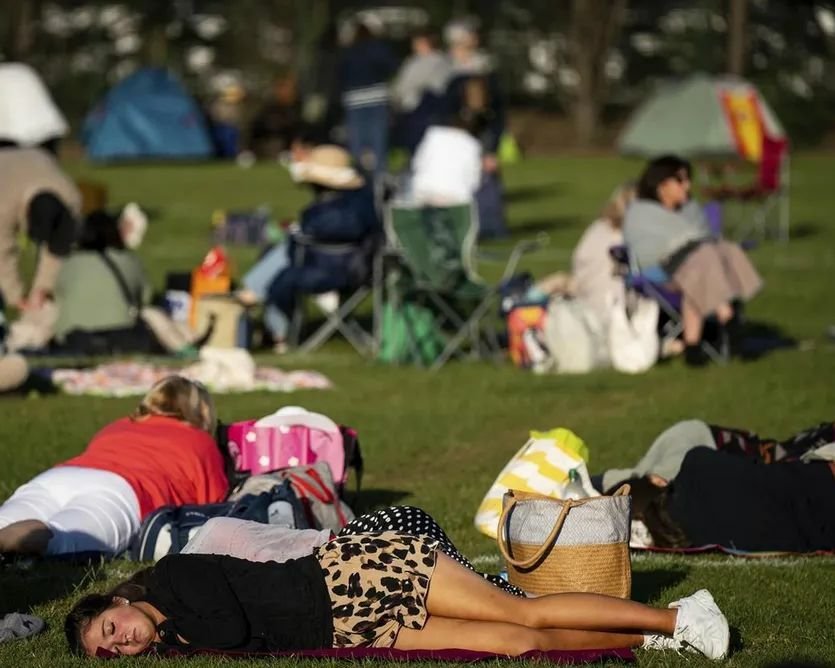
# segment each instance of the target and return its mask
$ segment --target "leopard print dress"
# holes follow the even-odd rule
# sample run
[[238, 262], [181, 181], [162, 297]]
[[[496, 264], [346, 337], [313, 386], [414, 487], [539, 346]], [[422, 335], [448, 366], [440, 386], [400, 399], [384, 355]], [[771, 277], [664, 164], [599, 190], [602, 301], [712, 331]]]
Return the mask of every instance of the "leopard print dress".
[[391, 531], [338, 537], [314, 550], [324, 574], [331, 601], [334, 628], [333, 647], [392, 647], [401, 628], [422, 629], [427, 620], [426, 599], [432, 574], [436, 565], [437, 541]]

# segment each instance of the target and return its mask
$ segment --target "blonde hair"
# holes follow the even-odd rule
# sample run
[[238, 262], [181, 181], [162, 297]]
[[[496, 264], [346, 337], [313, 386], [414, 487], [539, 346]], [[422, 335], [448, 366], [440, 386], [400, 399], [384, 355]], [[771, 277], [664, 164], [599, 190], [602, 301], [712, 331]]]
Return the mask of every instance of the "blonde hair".
[[148, 391], [131, 417], [136, 421], [152, 416], [171, 417], [185, 422], [210, 434], [214, 432], [216, 421], [216, 410], [212, 399], [208, 391], [202, 384], [177, 375], [171, 375], [159, 381]]
[[636, 197], [636, 187], [634, 182], [628, 182], [617, 187], [613, 192], [601, 211], [601, 216], [609, 221], [612, 227], [616, 229], [620, 229], [628, 206]]

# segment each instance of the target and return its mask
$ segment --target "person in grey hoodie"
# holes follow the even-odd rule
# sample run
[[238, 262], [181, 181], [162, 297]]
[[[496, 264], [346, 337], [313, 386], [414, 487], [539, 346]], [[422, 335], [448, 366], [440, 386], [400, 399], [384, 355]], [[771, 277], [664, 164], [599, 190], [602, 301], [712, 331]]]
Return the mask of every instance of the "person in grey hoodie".
[[650, 269], [674, 289], [682, 293], [682, 319], [686, 362], [699, 367], [707, 362], [699, 345], [702, 337], [704, 318], [714, 314], [733, 345], [738, 334], [738, 324], [733, 303], [750, 299], [762, 288], [762, 280], [742, 249], [736, 244], [711, 237], [705, 228], [683, 214], [680, 209], [689, 201], [689, 178], [686, 161], [674, 156], [664, 156], [650, 162], [639, 179], [636, 200], [628, 208], [624, 221], [624, 238], [630, 252], [644, 271]]

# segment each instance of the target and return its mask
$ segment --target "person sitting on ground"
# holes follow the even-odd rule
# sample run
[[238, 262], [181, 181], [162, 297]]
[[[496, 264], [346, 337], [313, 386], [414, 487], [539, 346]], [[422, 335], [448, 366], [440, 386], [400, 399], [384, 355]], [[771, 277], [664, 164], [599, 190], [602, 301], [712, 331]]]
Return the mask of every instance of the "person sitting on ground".
[[372, 647], [417, 650], [461, 649], [517, 656], [533, 650], [605, 649], [627, 647], [694, 649], [715, 660], [725, 657], [729, 643], [729, 625], [708, 591], [704, 590], [659, 609], [628, 600], [587, 593], [569, 593], [523, 598], [503, 592], [440, 551], [437, 541], [397, 532], [387, 531], [339, 537], [313, 549], [313, 554], [282, 563], [257, 563], [228, 556], [193, 554], [168, 555], [107, 594], [91, 594], [78, 601], [65, 620], [65, 633], [72, 652], [92, 656], [135, 655], [153, 649], [232, 651], [238, 653], [337, 648]]
[[382, 231], [371, 188], [353, 167], [348, 152], [335, 145], [321, 145], [309, 151], [299, 149], [302, 159], [293, 161], [290, 166], [294, 180], [311, 185], [314, 200], [301, 212], [297, 230], [292, 233], [286, 243], [271, 250], [244, 278], [245, 292], [238, 294], [248, 304], [263, 298], [271, 311], [265, 321], [273, 337], [277, 352], [285, 351], [289, 324], [299, 294], [323, 295], [348, 289], [361, 283], [371, 270], [371, 257], [380, 240]]
[[136, 204], [131, 203], [117, 216], [102, 210], [92, 212], [85, 220], [78, 249], [72, 253], [61, 269], [55, 290], [55, 298], [58, 314], [54, 329], [54, 346], [56, 350], [66, 350], [78, 354], [110, 354], [115, 352], [188, 353], [201, 339], [186, 326], [177, 324], [161, 309], [151, 305], [152, 288], [136, 250], [142, 242], [147, 225], [147, 217]]
[[728, 549], [747, 551], [783, 551], [804, 553], [820, 550], [835, 551], [835, 460], [809, 457], [807, 461], [789, 459], [765, 466], [755, 457], [740, 456], [727, 450], [716, 450], [709, 447], [697, 447], [687, 451], [673, 482], [655, 474], [628, 480], [633, 498], [633, 520], [643, 522], [649, 534], [648, 546], [678, 548], [718, 545]]
[[689, 190], [685, 183], [684, 162], [674, 157], [667, 156], [649, 162], [637, 185], [637, 199], [628, 207], [623, 224], [625, 243], [644, 271], [653, 271], [660, 274], [682, 293], [682, 316], [686, 363], [699, 367], [707, 362], [700, 345], [705, 317], [715, 314], [732, 346], [737, 343], [740, 323], [733, 302], [750, 300], [762, 288], [762, 279], [738, 244], [707, 237], [704, 231], [680, 214], [679, 209], [687, 202]]
[[630, 183], [618, 187], [611, 195], [599, 217], [586, 228], [572, 254], [571, 265], [571, 293], [591, 309], [602, 324], [607, 325], [610, 317], [612, 301], [624, 295], [624, 282], [610, 253], [611, 247], [623, 245], [622, 223], [627, 209], [635, 196], [635, 185]]
[[[53, 291], [62, 260], [68, 256], [78, 233], [78, 218], [81, 207], [81, 195], [72, 180], [62, 171], [54, 157], [47, 151], [37, 148], [0, 147], [0, 173], [4, 175], [0, 182], [0, 255], [3, 259], [0, 265], [0, 293], [5, 302], [23, 313], [40, 310]], [[20, 249], [18, 245], [18, 235], [21, 230], [25, 231], [26, 237], [34, 243], [38, 252], [37, 267], [27, 294], [19, 269]]]
[[94, 211], [85, 219], [77, 250], [70, 255], [59, 273], [54, 295], [59, 310], [54, 333], [57, 343], [63, 344], [68, 335], [74, 331], [93, 332], [130, 329], [135, 325], [139, 309], [150, 301], [152, 287], [145, 274], [140, 258], [125, 242], [130, 232], [133, 219], [128, 216], [116, 216], [104, 211]]
[[109, 424], [96, 434], [82, 453], [40, 474], [19, 488], [0, 507], [0, 553], [44, 554], [49, 555], [95, 552], [115, 555], [125, 551], [146, 515], [165, 505], [203, 504], [223, 501], [228, 491], [225, 462], [213, 437], [216, 419], [214, 403], [204, 387], [180, 376], [170, 376], [154, 384], [132, 415]]

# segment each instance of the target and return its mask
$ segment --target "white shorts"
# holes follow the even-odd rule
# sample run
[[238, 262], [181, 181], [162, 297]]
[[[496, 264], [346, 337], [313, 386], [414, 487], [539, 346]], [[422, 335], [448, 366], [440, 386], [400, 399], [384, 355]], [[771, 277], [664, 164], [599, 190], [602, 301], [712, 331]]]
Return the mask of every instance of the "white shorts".
[[64, 466], [45, 471], [17, 489], [14, 493], [0, 508], [0, 528], [21, 520], [39, 520], [48, 526], [53, 533], [46, 552], [51, 555], [84, 552], [101, 552], [117, 554], [127, 549], [140, 524], [139, 502], [133, 489], [125, 479], [115, 473], [91, 468]]

